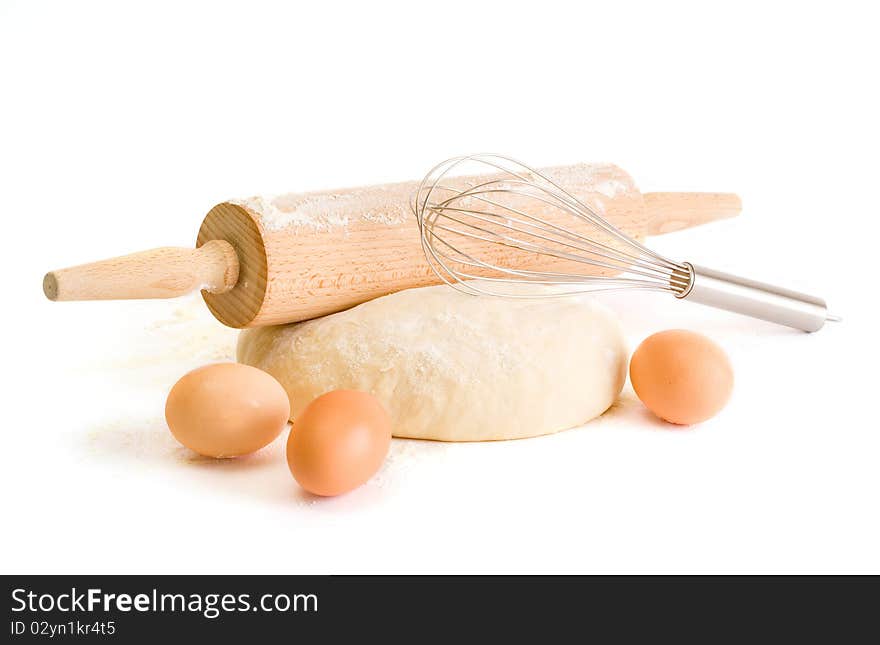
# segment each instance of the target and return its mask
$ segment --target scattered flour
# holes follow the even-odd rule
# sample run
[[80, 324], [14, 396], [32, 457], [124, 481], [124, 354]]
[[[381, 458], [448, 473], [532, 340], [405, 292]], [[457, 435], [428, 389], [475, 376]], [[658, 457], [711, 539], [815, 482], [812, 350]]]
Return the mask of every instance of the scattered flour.
[[440, 466], [436, 461], [444, 459], [449, 451], [454, 449], [451, 444], [442, 442], [421, 440], [395, 438], [392, 442], [388, 455], [383, 465], [377, 474], [367, 482], [366, 486], [382, 489], [402, 484], [428, 462], [434, 467]]
[[132, 383], [163, 385], [169, 387], [185, 372], [207, 363], [235, 360], [235, 347], [238, 331], [222, 325], [211, 315], [199, 294], [193, 294], [174, 301], [174, 306], [166, 317], [160, 318], [139, 329], [128, 330], [127, 335], [113, 354], [98, 357], [89, 367], [107, 374], [113, 373]]

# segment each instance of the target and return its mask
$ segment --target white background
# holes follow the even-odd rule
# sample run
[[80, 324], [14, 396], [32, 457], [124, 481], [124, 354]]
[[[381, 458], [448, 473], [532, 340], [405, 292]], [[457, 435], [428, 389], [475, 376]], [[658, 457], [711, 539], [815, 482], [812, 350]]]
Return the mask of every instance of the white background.
[[[2, 572], [880, 572], [876, 263], [878, 196], [877, 22], [869, 3], [482, 2], [230, 3], [0, 2], [0, 201], [3, 211], [2, 534]], [[235, 335], [214, 322], [197, 302], [48, 303], [39, 288], [45, 270], [154, 246], [192, 244], [202, 216], [214, 203], [233, 196], [327, 188], [415, 178], [446, 156], [485, 150], [507, 153], [535, 165], [612, 160], [632, 173], [642, 190], [737, 191], [745, 204], [741, 218], [651, 240], [660, 252], [822, 295], [845, 320], [811, 336], [650, 295], [611, 298], [633, 347], [649, 333], [670, 327], [699, 329], [726, 347], [738, 379], [730, 405], [712, 421], [685, 431], [654, 421], [626, 387], [620, 405], [596, 422], [552, 437], [467, 446], [395, 440], [388, 464], [373, 482], [342, 498], [322, 500], [302, 494], [286, 469], [282, 439], [251, 458], [213, 464], [177, 447], [161, 420], [165, 393], [180, 373], [228, 351]]]

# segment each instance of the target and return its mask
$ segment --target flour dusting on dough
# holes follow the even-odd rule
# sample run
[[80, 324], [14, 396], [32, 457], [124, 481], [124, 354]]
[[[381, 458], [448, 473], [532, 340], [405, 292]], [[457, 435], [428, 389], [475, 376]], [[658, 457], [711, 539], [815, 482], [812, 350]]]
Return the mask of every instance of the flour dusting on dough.
[[473, 298], [442, 285], [399, 292], [320, 319], [289, 325], [244, 330], [239, 338], [238, 361], [255, 366], [275, 376], [289, 394], [293, 416], [318, 395], [336, 389], [355, 389], [372, 393], [386, 406], [394, 425], [394, 436], [459, 441], [517, 438], [553, 432], [580, 425], [606, 410], [623, 385], [627, 355], [623, 336], [612, 314], [593, 300], [564, 298], [550, 300]]

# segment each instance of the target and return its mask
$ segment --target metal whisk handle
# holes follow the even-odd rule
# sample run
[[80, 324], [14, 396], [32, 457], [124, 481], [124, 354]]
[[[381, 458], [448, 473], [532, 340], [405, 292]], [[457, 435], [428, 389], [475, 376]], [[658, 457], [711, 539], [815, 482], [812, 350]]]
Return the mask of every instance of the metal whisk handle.
[[815, 332], [822, 328], [826, 320], [839, 321], [837, 317], [828, 314], [825, 301], [816, 297], [684, 262], [690, 272], [688, 288], [676, 297], [787, 326], [809, 332]]

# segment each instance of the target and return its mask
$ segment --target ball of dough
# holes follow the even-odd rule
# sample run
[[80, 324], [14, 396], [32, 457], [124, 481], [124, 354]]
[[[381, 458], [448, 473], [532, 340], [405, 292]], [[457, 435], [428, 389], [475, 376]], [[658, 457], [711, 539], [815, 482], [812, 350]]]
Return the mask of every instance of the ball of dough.
[[472, 441], [522, 438], [551, 433], [578, 426], [603, 413], [611, 405], [624, 385], [628, 352], [617, 320], [606, 308], [588, 298], [530, 299], [475, 297], [442, 285], [398, 292], [322, 318], [300, 323], [244, 330], [238, 339], [238, 361], [267, 371], [281, 383], [290, 397], [292, 419], [320, 394], [337, 389], [363, 390], [376, 396], [390, 414], [394, 436], [451, 441]]

